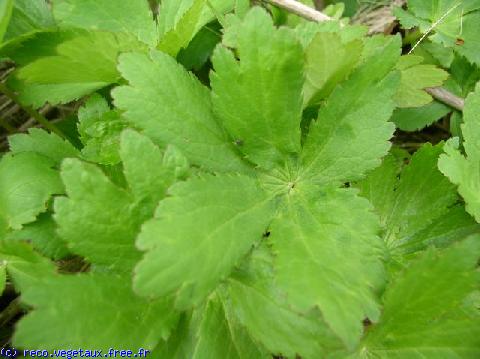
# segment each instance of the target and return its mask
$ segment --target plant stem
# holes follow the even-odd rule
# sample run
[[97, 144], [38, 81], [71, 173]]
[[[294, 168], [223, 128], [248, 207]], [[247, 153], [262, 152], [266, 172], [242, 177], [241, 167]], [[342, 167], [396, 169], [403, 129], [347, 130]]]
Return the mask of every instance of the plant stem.
[[315, 21], [320, 22], [325, 21], [332, 20], [332, 18], [326, 15], [321, 12], [314, 9], [297, 1], [293, 0], [266, 0], [274, 5], [282, 8], [288, 11], [311, 21]]
[[453, 94], [447, 90], [443, 88], [439, 87], [434, 87], [432, 88], [427, 88], [424, 90], [433, 97], [439, 101], [459, 111], [463, 111], [465, 100]]
[[39, 112], [28, 106], [24, 106], [18, 98], [18, 96], [12, 91], [3, 83], [0, 83], [0, 91], [8, 97], [19, 106], [40, 124], [47, 129], [63, 138], [66, 138], [62, 131], [48, 120], [41, 114]]

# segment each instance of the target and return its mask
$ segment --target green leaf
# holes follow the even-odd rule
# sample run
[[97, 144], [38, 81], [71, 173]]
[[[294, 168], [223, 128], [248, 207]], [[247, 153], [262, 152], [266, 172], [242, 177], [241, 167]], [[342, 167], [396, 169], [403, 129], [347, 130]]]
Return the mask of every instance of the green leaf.
[[83, 256], [92, 263], [112, 267], [117, 271], [128, 272], [140, 258], [140, 253], [135, 249], [134, 241], [144, 221], [152, 217], [156, 205], [165, 194], [167, 188], [175, 180], [174, 169], [169, 170], [163, 164], [163, 153], [146, 138], [129, 130], [122, 135], [121, 155], [124, 166], [124, 172], [131, 189], [121, 188], [112, 183], [98, 167], [73, 159], [64, 160], [61, 175], [66, 188], [68, 197], [57, 198], [55, 202], [55, 219], [59, 226], [59, 234], [66, 241], [73, 252]]
[[22, 36], [27, 36], [38, 31], [54, 28], [55, 22], [48, 5], [45, 0], [14, 0], [10, 21], [7, 28], [4, 39], [5, 42], [10, 41]]
[[2, 263], [4, 262], [0, 263], [0, 296], [1, 294], [2, 296], [6, 286], [6, 267], [4, 263]]
[[306, 60], [304, 94], [304, 104], [313, 103], [317, 103], [330, 95], [336, 85], [347, 78], [359, 61], [363, 46], [362, 42], [357, 39], [347, 42], [343, 42], [339, 34], [335, 33], [319, 32], [313, 39], [306, 50]]
[[394, 281], [385, 294], [383, 314], [380, 323], [371, 328], [359, 351], [360, 357], [399, 358], [473, 358], [480, 356], [480, 315], [476, 312], [472, 314], [458, 313], [462, 302], [478, 285], [477, 265], [480, 258], [480, 237], [474, 236], [463, 242], [443, 251], [429, 250], [416, 260]]
[[[420, 64], [423, 60], [423, 58], [412, 55], [408, 55], [406, 56], [402, 56], [401, 59], [397, 65], [397, 67], [401, 72], [401, 79], [400, 86], [395, 97], [397, 106], [401, 108], [418, 107], [426, 105], [433, 101], [433, 99], [428, 93], [424, 91], [424, 88], [441, 86], [448, 76], [447, 72], [433, 65], [424, 64]], [[411, 58], [418, 58], [419, 63], [408, 63]]]
[[5, 223], [7, 228], [16, 229], [21, 229], [23, 225], [34, 221], [39, 213], [46, 211], [48, 201], [53, 194], [59, 194], [63, 193], [63, 187], [57, 171], [53, 170], [54, 162], [48, 158], [35, 153], [26, 152], [14, 155], [10, 154], [3, 156], [0, 162], [0, 203], [2, 204], [0, 208], [0, 216]]
[[93, 94], [87, 101], [84, 106], [79, 109], [78, 114], [79, 121], [77, 125], [81, 140], [84, 146], [82, 150], [82, 156], [88, 160], [107, 165], [114, 165], [119, 163], [121, 159], [119, 154], [120, 142], [120, 133], [129, 126], [117, 110], [111, 110], [106, 100], [98, 94]]
[[64, 258], [70, 253], [66, 246], [65, 242], [61, 239], [57, 233], [57, 228], [51, 214], [47, 213], [45, 214], [41, 214], [35, 222], [26, 225], [21, 229], [10, 233], [6, 236], [8, 241], [15, 240], [21, 240], [30, 242], [35, 249], [43, 255], [54, 260], [58, 260]]
[[[6, 50], [6, 54], [22, 66], [11, 75], [8, 84], [15, 90], [19, 92], [20, 99], [24, 104], [39, 107], [47, 101], [53, 104], [64, 103], [74, 100], [118, 81], [121, 76], [116, 68], [117, 64], [117, 58], [120, 52], [142, 48], [141, 44], [127, 35], [102, 32], [96, 32], [76, 31], [78, 32], [54, 33], [41, 33], [25, 42], [19, 50], [14, 47], [12, 51]], [[101, 53], [96, 49], [102, 48]]]
[[[235, 265], [244, 257], [266, 229], [273, 212], [273, 202], [253, 179], [245, 176], [206, 176], [173, 185], [169, 192], [170, 196], [161, 202], [156, 212], [156, 218], [144, 224], [136, 244], [140, 249], [149, 251], [136, 268], [134, 287], [139, 294], [147, 296], [160, 296], [176, 293], [176, 306], [182, 310], [198, 303], [203, 299], [215, 288], [222, 279], [229, 276]], [[195, 241], [191, 240], [193, 234]]]
[[108, 0], [53, 0], [53, 12], [59, 26], [65, 28], [81, 28], [89, 30], [95, 30], [128, 33], [133, 35], [146, 44], [151, 46], [155, 46], [158, 40], [156, 25], [147, 0], [118, 0], [114, 1]]
[[3, 39], [8, 27], [11, 18], [14, 2], [14, 0], [4, 0], [0, 5], [0, 45], [3, 41]]
[[55, 267], [52, 262], [36, 253], [32, 249], [28, 244], [18, 241], [1, 240], [0, 243], [0, 264], [8, 274], [16, 288], [23, 293], [27, 289], [39, 283], [42, 283], [44, 279], [53, 276], [55, 272]]
[[356, 191], [349, 189], [332, 189], [314, 193], [293, 193], [287, 200], [285, 208], [274, 220], [270, 229], [274, 256], [274, 266], [278, 284], [287, 294], [290, 302], [303, 313], [315, 307], [319, 309], [325, 322], [349, 349], [353, 349], [359, 341], [363, 331], [362, 321], [367, 318], [374, 322], [379, 319], [380, 309], [375, 292], [383, 285], [384, 273], [382, 260], [383, 254], [383, 245], [377, 235], [379, 227], [376, 217], [371, 212], [371, 207], [365, 199], [356, 196]]
[[479, 118], [480, 110], [480, 88], [478, 85], [476, 91], [467, 97], [463, 113], [464, 117], [464, 123], [461, 127], [464, 140], [465, 157], [458, 149], [458, 138], [454, 138], [448, 141], [445, 147], [445, 153], [440, 157], [438, 165], [441, 171], [449, 178], [451, 182], [458, 186], [458, 191], [465, 201], [467, 211], [480, 223], [480, 173], [479, 169], [480, 161], [480, 122]]
[[16, 346], [45, 350], [52, 350], [60, 348], [76, 348], [101, 350], [106, 354], [110, 348], [134, 351], [139, 348], [152, 350], [161, 338], [166, 339], [177, 320], [177, 314], [171, 310], [170, 303], [166, 300], [151, 301], [135, 296], [129, 285], [129, 278], [103, 273], [84, 274], [55, 276], [27, 288], [22, 293], [22, 301], [36, 309], [21, 319], [17, 326], [13, 341]]
[[79, 157], [79, 151], [69, 142], [61, 138], [57, 135], [53, 133], [49, 133], [44, 130], [35, 128], [30, 128], [28, 134], [16, 134], [9, 137], [9, 144], [11, 153], [16, 154], [27, 152], [34, 152], [49, 158], [58, 166], [59, 166], [63, 159]]
[[293, 310], [290, 304], [285, 299], [285, 295], [279, 288], [275, 287], [271, 253], [265, 245], [255, 249], [251, 256], [231, 278], [228, 284], [228, 292], [232, 307], [240, 321], [254, 338], [263, 344], [270, 352], [280, 356], [292, 358], [299, 354], [304, 358], [320, 358], [326, 356], [326, 349], [331, 349], [341, 345], [326, 325], [317, 311], [313, 311], [305, 315]]
[[222, 359], [226, 358], [233, 359], [268, 358], [269, 356], [258, 348], [251, 340], [242, 328], [228, 317], [226, 312], [218, 296], [215, 294], [208, 299], [207, 303], [201, 305], [191, 313], [186, 313], [181, 316], [178, 327], [166, 343], [160, 345], [158, 351], [153, 353], [156, 357], [174, 359]]
[[394, 112], [391, 119], [400, 130], [407, 131], [416, 131], [432, 124], [445, 116], [453, 110], [450, 107], [437, 101], [432, 102], [423, 106], [411, 108], [397, 108]]
[[439, 225], [438, 219], [443, 217], [457, 201], [457, 196], [454, 187], [442, 173], [437, 168], [438, 157], [442, 152], [442, 145], [433, 146], [426, 144], [415, 153], [411, 159], [409, 164], [402, 169], [402, 158], [396, 159], [391, 155], [387, 157], [382, 166], [371, 172], [366, 179], [358, 184], [361, 189], [361, 194], [372, 202], [384, 228], [383, 238], [391, 252], [397, 254], [402, 254], [409, 241], [414, 241], [419, 246], [417, 235], [431, 225]]
[[[235, 141], [239, 150], [249, 159], [260, 166], [269, 169], [276, 164], [282, 163], [286, 155], [300, 152], [300, 125], [302, 109], [303, 63], [302, 49], [291, 30], [284, 28], [276, 30], [272, 21], [265, 11], [258, 7], [249, 12], [238, 30], [237, 43], [237, 50], [240, 61], [236, 60], [233, 53], [224, 47], [217, 47], [212, 60], [215, 71], [211, 76], [212, 96], [215, 112], [223, 125]], [[258, 44], [263, 44], [259, 50]]]
[[381, 56], [372, 56], [361, 66], [344, 82], [336, 88], [319, 111], [317, 120], [311, 124], [309, 133], [303, 148], [301, 178], [320, 185], [343, 182], [360, 178], [369, 170], [379, 165], [381, 157], [386, 154], [390, 146], [389, 139], [393, 134], [394, 126], [387, 121], [390, 117], [394, 108], [393, 96], [397, 90], [399, 82], [399, 77], [397, 73], [390, 73], [398, 61], [400, 44], [399, 38], [390, 38], [384, 46], [377, 47], [376, 52], [381, 52]]
[[[466, 57], [469, 61], [480, 65], [480, 43], [478, 40], [478, 29], [480, 25], [480, 2], [477, 0], [434, 0], [408, 0], [408, 12], [397, 9], [396, 14], [404, 25], [409, 28], [418, 26], [423, 33], [431, 32], [429, 37], [433, 42], [441, 43], [445, 46], [453, 48], [458, 53]], [[463, 40], [459, 43], [457, 39]]]
[[164, 146], [171, 144], [176, 145], [192, 163], [206, 169], [223, 172], [230, 171], [241, 171], [247, 168], [236, 153], [212, 113], [209, 92], [200, 82], [184, 69], [172, 57], [157, 51], [152, 51], [149, 56], [138, 53], [125, 54], [121, 56], [119, 68], [122, 74], [129, 82], [131, 86], [121, 86], [113, 90], [113, 96], [117, 107], [125, 111], [123, 115], [131, 124], [153, 139], [155, 143]]

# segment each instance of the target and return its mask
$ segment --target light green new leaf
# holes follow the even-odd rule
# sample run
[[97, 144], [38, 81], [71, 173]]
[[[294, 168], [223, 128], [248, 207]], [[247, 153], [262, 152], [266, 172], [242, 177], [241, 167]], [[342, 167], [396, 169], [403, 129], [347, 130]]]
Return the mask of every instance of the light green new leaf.
[[131, 190], [123, 189], [112, 183], [98, 167], [72, 159], [64, 160], [61, 173], [68, 197], [57, 198], [55, 202], [55, 219], [59, 226], [59, 234], [66, 241], [73, 252], [83, 256], [92, 263], [113, 267], [119, 271], [129, 271], [140, 258], [140, 253], [135, 249], [134, 241], [143, 222], [152, 217], [156, 205], [165, 194], [167, 188], [175, 179], [175, 169], [163, 165], [164, 155], [145, 137], [127, 130], [122, 136], [121, 153], [126, 178]]
[[[402, 56], [397, 66], [401, 73], [401, 79], [400, 86], [395, 97], [395, 100], [398, 107], [403, 108], [419, 107], [428, 104], [434, 100], [428, 93], [424, 91], [424, 88], [441, 86], [448, 77], [448, 73], [445, 71], [433, 65], [425, 64], [420, 64], [424, 59], [420, 57], [411, 55]], [[418, 63], [408, 63], [413, 58], [418, 58]]]
[[3, 156], [0, 162], [0, 218], [1, 216], [0, 224], [4, 221], [6, 228], [0, 228], [0, 234], [8, 229], [20, 229], [25, 224], [34, 221], [39, 213], [46, 211], [48, 201], [53, 194], [59, 194], [63, 193], [63, 187], [58, 172], [52, 169], [54, 162], [48, 158], [38, 154], [29, 152], [14, 155], [10, 154]]
[[22, 300], [35, 309], [19, 321], [12, 341], [18, 346], [35, 349], [50, 350], [61, 348], [77, 348], [102, 350], [107, 353], [110, 348], [134, 351], [141, 348], [152, 350], [162, 338], [166, 339], [177, 320], [177, 315], [171, 308], [169, 301], [163, 299], [154, 301], [140, 298], [133, 293], [129, 284], [130, 278], [103, 273], [84, 274], [55, 276], [27, 288], [22, 293]]
[[12, 74], [9, 80], [9, 85], [15, 90], [19, 92], [20, 100], [27, 105], [41, 106], [47, 101], [53, 104], [69, 102], [118, 81], [120, 77], [117, 67], [117, 58], [120, 52], [143, 48], [141, 44], [132, 37], [122, 34], [116, 34], [104, 32], [87, 32], [82, 30], [75, 32], [53, 33], [40, 33], [28, 40], [20, 49], [15, 48], [5, 53], [22, 66]]
[[88, 100], [83, 107], [79, 108], [78, 115], [79, 121], [77, 126], [81, 141], [85, 145], [82, 149], [82, 155], [85, 159], [102, 164], [109, 165], [119, 164], [120, 160], [119, 150], [120, 146], [120, 134], [128, 125], [118, 112], [110, 109], [106, 100], [98, 94], [93, 94]]
[[176, 306], [180, 309], [188, 308], [202, 301], [218, 284], [221, 280], [229, 276], [234, 267], [247, 253], [266, 229], [273, 212], [273, 202], [258, 185], [255, 179], [244, 176], [207, 176], [174, 185], [169, 192], [170, 196], [161, 202], [156, 212], [156, 218], [144, 224], [136, 244], [140, 249], [149, 251], [136, 268], [134, 287], [139, 294], [147, 296], [160, 296], [177, 293]]
[[477, 358], [480, 354], [480, 314], [475, 310], [466, 314], [460, 307], [467, 296], [478, 287], [478, 276], [476, 270], [480, 256], [480, 236], [473, 236], [467, 240], [443, 251], [430, 249], [411, 264], [400, 276], [395, 279], [385, 294], [383, 314], [380, 323], [371, 328], [359, 351], [359, 358], [368, 358], [372, 357], [409, 359], [432, 358]]
[[159, 345], [159, 348], [152, 354], [158, 358], [181, 359], [250, 359], [252, 358], [265, 359], [270, 357], [258, 347], [252, 341], [242, 328], [228, 316], [217, 293], [208, 299], [207, 303], [201, 305], [192, 312], [184, 313], [181, 317], [177, 329], [172, 334], [168, 341]]
[[313, 310], [305, 315], [295, 311], [285, 299], [285, 295], [280, 289], [275, 287], [271, 255], [266, 245], [255, 249], [251, 256], [239, 270], [234, 273], [228, 283], [228, 293], [232, 304], [232, 308], [239, 320], [256, 340], [262, 343], [270, 352], [282, 357], [295, 358], [297, 354], [304, 358], [321, 358], [325, 356], [327, 350], [342, 345], [326, 325], [317, 311]]
[[22, 292], [50, 277], [55, 274], [55, 266], [52, 262], [33, 251], [31, 247], [26, 243], [18, 241], [2, 240], [0, 243], [0, 264], [8, 274], [17, 290]]
[[146, 44], [152, 46], [157, 45], [157, 31], [155, 22], [147, 0], [53, 0], [53, 13], [57, 22], [60, 27], [69, 28], [69, 27], [116, 32], [130, 33]]
[[480, 86], [477, 86], [476, 91], [467, 97], [463, 113], [464, 123], [461, 127], [464, 140], [465, 157], [458, 149], [458, 138], [454, 138], [448, 141], [445, 147], [445, 154], [440, 157], [438, 165], [440, 169], [454, 184], [458, 186], [458, 191], [465, 201], [467, 211], [480, 223]]
[[357, 196], [356, 191], [349, 189], [334, 189], [315, 193], [294, 193], [283, 210], [274, 220], [270, 228], [274, 259], [274, 267], [278, 284], [287, 294], [290, 302], [301, 311], [306, 312], [315, 306], [319, 309], [325, 322], [350, 350], [359, 342], [363, 330], [362, 321], [367, 318], [374, 322], [378, 320], [381, 311], [375, 293], [383, 284], [384, 279], [383, 258], [383, 245], [378, 235], [379, 225], [370, 205], [366, 200]]
[[121, 55], [119, 68], [122, 74], [129, 82], [131, 86], [121, 86], [113, 90], [113, 96], [117, 107], [125, 111], [123, 115], [133, 126], [140, 129], [158, 144], [164, 146], [171, 144], [177, 146], [192, 164], [200, 166], [206, 169], [223, 172], [230, 171], [241, 171], [248, 167], [243, 163], [212, 114], [209, 91], [193, 75], [189, 73], [171, 57], [158, 51], [152, 51], [150, 55], [135, 53]]
[[313, 39], [306, 49], [304, 97], [304, 104], [316, 103], [329, 96], [336, 85], [347, 77], [358, 63], [362, 52], [363, 45], [361, 41], [357, 39], [347, 42], [343, 42], [339, 34], [323, 32], [319, 32]]
[[359, 179], [369, 170], [380, 164], [380, 158], [386, 154], [390, 146], [389, 140], [394, 130], [394, 125], [388, 121], [395, 106], [393, 99], [399, 84], [399, 74], [391, 72], [398, 60], [400, 52], [400, 39], [396, 37], [384, 41], [385, 45], [376, 48], [376, 55], [372, 56], [345, 81], [335, 89], [319, 112], [317, 120], [311, 124], [302, 153], [302, 164], [301, 177], [317, 184], [326, 184], [339, 183]]
[[215, 72], [211, 74], [212, 95], [214, 110], [222, 124], [233, 138], [239, 150], [259, 166], [269, 169], [276, 164], [282, 163], [288, 154], [300, 152], [300, 126], [302, 110], [303, 66], [302, 48], [293, 31], [286, 28], [275, 29], [272, 20], [263, 9], [253, 8], [247, 15], [237, 31], [237, 49], [240, 60], [238, 62], [231, 51], [221, 46], [217, 47], [212, 60]]
[[[27, 36], [35, 32], [55, 28], [55, 22], [52, 15], [46, 0], [14, 0], [10, 21], [7, 28], [4, 39], [5, 42], [13, 41], [20, 37]], [[9, 2], [8, 0], [4, 2]]]
[[396, 157], [392, 155], [387, 156], [382, 165], [373, 171], [362, 181], [357, 185], [361, 190], [361, 195], [370, 200], [380, 218], [384, 228], [383, 237], [390, 250], [401, 255], [409, 246], [409, 241], [413, 241], [419, 246], [417, 234], [431, 225], [438, 225], [438, 219], [445, 215], [457, 201], [457, 195], [454, 187], [442, 173], [437, 168], [438, 157], [442, 152], [442, 145], [433, 146], [426, 144], [415, 153], [411, 159], [409, 164], [402, 169], [404, 156]]
[[55, 162], [56, 166], [59, 166], [63, 159], [79, 157], [79, 151], [69, 142], [61, 138], [57, 135], [53, 133], [49, 133], [44, 130], [35, 128], [30, 128], [27, 134], [17, 134], [9, 137], [9, 144], [11, 153], [16, 154], [26, 152], [34, 152], [49, 158]]
[[14, 0], [5, 0], [0, 3], [0, 45], [3, 41], [3, 39], [10, 21], [12, 13], [14, 2]]

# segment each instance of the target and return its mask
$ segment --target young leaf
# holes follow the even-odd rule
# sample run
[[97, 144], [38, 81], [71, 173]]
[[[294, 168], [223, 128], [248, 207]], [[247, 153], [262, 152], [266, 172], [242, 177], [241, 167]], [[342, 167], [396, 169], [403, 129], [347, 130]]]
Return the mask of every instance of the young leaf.
[[284, 210], [274, 219], [270, 230], [273, 249], [275, 257], [274, 266], [279, 286], [286, 292], [291, 303], [303, 312], [317, 306], [326, 323], [350, 350], [356, 345], [362, 333], [363, 328], [362, 321], [366, 318], [376, 322], [380, 314], [380, 309], [375, 293], [383, 283], [384, 275], [382, 260], [383, 248], [381, 241], [377, 236], [379, 226], [368, 202], [358, 197], [352, 190], [336, 189], [308, 195], [296, 194], [289, 198]]
[[84, 106], [79, 109], [78, 114], [79, 121], [77, 126], [81, 141], [84, 145], [82, 152], [82, 156], [88, 160], [107, 165], [113, 165], [117, 164], [121, 161], [119, 153], [120, 143], [120, 133], [129, 126], [117, 110], [111, 110], [104, 98], [97, 94], [95, 94], [88, 99]]
[[474, 236], [467, 240], [443, 251], [429, 250], [416, 260], [394, 281], [385, 294], [384, 309], [380, 323], [371, 328], [359, 351], [359, 357], [366, 358], [372, 356], [382, 358], [423, 358], [427, 357], [438, 358], [473, 358], [480, 355], [480, 316], [477, 311], [469, 315], [460, 310], [462, 302], [478, 285], [478, 276], [475, 270], [480, 258], [480, 237]]
[[399, 83], [399, 76], [395, 73], [390, 73], [397, 62], [399, 57], [399, 38], [393, 38], [386, 42], [381, 56], [372, 56], [343, 83], [334, 90], [324, 106], [320, 108], [317, 120], [312, 124], [302, 152], [302, 165], [301, 176], [309, 181], [321, 185], [332, 183], [339, 183], [360, 178], [367, 171], [377, 166], [381, 157], [387, 152], [390, 145], [388, 141], [394, 130], [393, 124], [387, 122], [394, 108], [392, 97], [397, 90]]
[[14, 2], [14, 0], [4, 0], [0, 5], [0, 45], [3, 41], [3, 39], [11, 18]]
[[133, 350], [138, 348], [153, 349], [161, 338], [166, 339], [177, 320], [177, 314], [171, 310], [170, 302], [164, 299], [153, 301], [140, 298], [134, 295], [128, 283], [130, 278], [106, 273], [90, 273], [84, 274], [54, 276], [26, 288], [22, 293], [22, 300], [27, 304], [32, 306], [36, 309], [20, 320], [12, 341], [18, 346], [45, 350], [52, 350], [60, 348], [76, 348], [101, 350], [106, 354], [111, 347], [121, 350]]
[[[142, 45], [130, 36], [103, 32], [88, 32], [82, 31], [59, 33], [40, 33], [25, 42], [20, 51], [5, 49], [5, 54], [22, 66], [12, 74], [9, 80], [9, 85], [20, 94], [20, 99], [24, 104], [39, 107], [47, 101], [54, 104], [68, 102], [116, 82], [120, 76], [116, 68], [117, 58], [120, 52], [130, 50], [141, 49]], [[99, 47], [102, 51], [98, 52]]]
[[95, 30], [128, 33], [133, 35], [146, 44], [154, 47], [157, 43], [157, 31], [154, 19], [147, 0], [118, 0], [114, 1], [108, 0], [53, 0], [53, 14], [59, 26], [63, 28], [81, 28], [89, 30]]
[[480, 223], [480, 173], [479, 169], [480, 163], [480, 144], [479, 140], [480, 136], [480, 88], [478, 85], [476, 91], [467, 98], [464, 111], [464, 123], [462, 126], [462, 130], [464, 141], [465, 157], [458, 149], [458, 138], [450, 139], [445, 146], [445, 153], [440, 157], [438, 165], [440, 169], [454, 184], [458, 186], [458, 191], [465, 201], [467, 211]]
[[[238, 30], [237, 49], [242, 61], [237, 62], [232, 52], [223, 47], [217, 47], [212, 60], [215, 72], [211, 74], [212, 95], [215, 112], [226, 129], [237, 143], [239, 150], [252, 161], [260, 166], [268, 169], [277, 163], [282, 163], [286, 155], [300, 152], [300, 125], [302, 109], [301, 95], [303, 83], [303, 60], [302, 49], [292, 30], [284, 29], [276, 30], [271, 19], [265, 11], [258, 7], [249, 12]], [[258, 43], [262, 44], [262, 51], [258, 51]]]
[[[423, 58], [417, 56], [408, 55], [406, 56], [402, 56], [396, 68], [401, 71], [401, 80], [399, 89], [395, 97], [397, 107], [404, 108], [418, 107], [429, 104], [433, 99], [429, 94], [424, 91], [425, 88], [432, 87], [441, 86], [448, 76], [447, 72], [433, 65], [421, 64]], [[414, 62], [410, 62], [413, 58]]]
[[3, 156], [0, 162], [0, 203], [2, 204], [0, 208], [0, 224], [5, 223], [6, 228], [0, 228], [0, 234], [9, 229], [21, 229], [23, 225], [34, 221], [38, 214], [47, 210], [47, 202], [53, 194], [59, 194], [63, 193], [63, 187], [58, 172], [51, 168], [55, 165], [51, 159], [32, 152], [26, 152], [14, 155], [10, 154]]
[[136, 244], [141, 250], [150, 250], [136, 268], [134, 286], [137, 292], [146, 296], [160, 296], [176, 293], [176, 306], [181, 310], [197, 304], [213, 290], [223, 278], [227, 277], [240, 260], [245, 256], [267, 227], [273, 211], [272, 201], [258, 185], [255, 179], [244, 176], [220, 176], [205, 176], [174, 185], [169, 192], [170, 196], [161, 202], [156, 212], [156, 218], [145, 224]]
[[125, 111], [123, 115], [133, 126], [140, 129], [157, 143], [163, 146], [170, 144], [177, 146], [193, 164], [211, 170], [223, 172], [232, 170], [236, 171], [248, 168], [237, 155], [212, 113], [208, 89], [201, 85], [199, 81], [186, 71], [172, 57], [157, 51], [152, 51], [149, 56], [138, 53], [125, 54], [121, 56], [119, 68], [122, 74], [129, 82], [130, 86], [117, 87], [113, 92], [116, 106]]

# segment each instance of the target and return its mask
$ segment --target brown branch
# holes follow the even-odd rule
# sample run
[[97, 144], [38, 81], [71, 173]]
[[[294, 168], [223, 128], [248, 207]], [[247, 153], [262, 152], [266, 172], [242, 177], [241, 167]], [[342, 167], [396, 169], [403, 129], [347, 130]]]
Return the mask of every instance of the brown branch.
[[445, 89], [440, 87], [436, 87], [432, 88], [428, 88], [424, 90], [437, 100], [459, 111], [463, 111], [465, 100], [457, 96]]
[[332, 20], [332, 18], [326, 15], [321, 12], [314, 9], [297, 1], [293, 0], [266, 0], [274, 5], [282, 8], [288, 11], [306, 19], [312, 21], [322, 22], [325, 21]]

